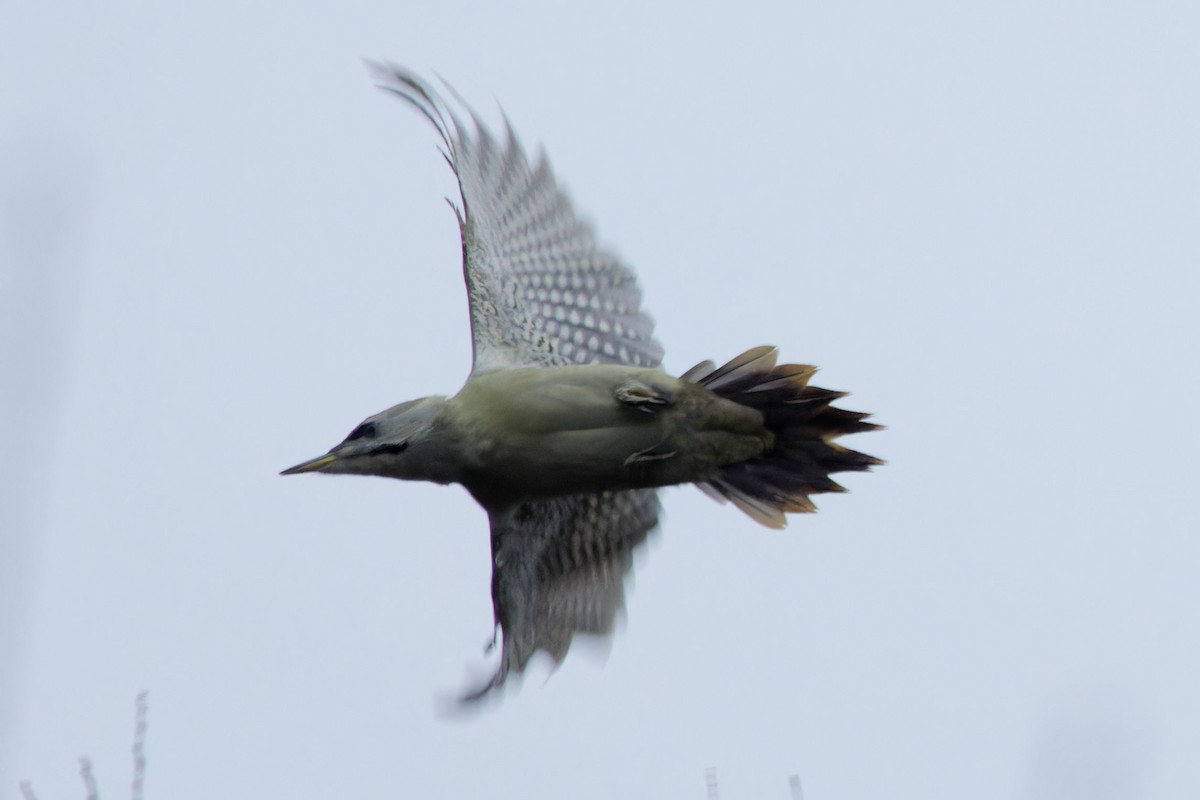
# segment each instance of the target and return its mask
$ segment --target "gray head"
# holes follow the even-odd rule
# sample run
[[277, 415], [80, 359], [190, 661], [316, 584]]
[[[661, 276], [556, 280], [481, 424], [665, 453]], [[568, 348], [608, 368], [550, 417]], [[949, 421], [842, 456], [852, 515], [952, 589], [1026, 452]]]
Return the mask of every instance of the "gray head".
[[400, 404], [367, 418], [350, 433], [344, 441], [334, 447], [326, 454], [302, 463], [283, 471], [282, 475], [312, 472], [362, 474], [417, 480], [451, 481], [455, 477], [442, 475], [440, 467], [447, 445], [442, 436], [441, 415], [447, 405], [446, 397], [430, 396]]

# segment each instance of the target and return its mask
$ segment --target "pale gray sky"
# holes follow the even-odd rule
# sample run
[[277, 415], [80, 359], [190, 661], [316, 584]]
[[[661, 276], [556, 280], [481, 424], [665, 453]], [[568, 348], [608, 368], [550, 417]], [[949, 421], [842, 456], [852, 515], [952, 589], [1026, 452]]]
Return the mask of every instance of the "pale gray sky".
[[[1200, 9], [1190, 2], [1046, 2], [689, 3], [133, 3], [8, 3], [0, 22], [0, 398], [6, 403], [0, 433], [0, 797], [27, 777], [45, 799], [81, 796], [75, 759], [89, 754], [106, 797], [124, 797], [135, 694], [150, 690], [147, 797], [441, 797], [704, 798], [706, 767], [717, 767], [723, 800], [788, 797], [787, 775], [799, 773], [807, 798], [1180, 798], [1200, 793], [1200, 516], [1195, 501], [1200, 288]], [[574, 654], [547, 684], [536, 671], [518, 692], [470, 719], [439, 719], [434, 702], [488, 671], [480, 648], [491, 631], [486, 520], [462, 490], [375, 480], [277, 477], [278, 470], [330, 447], [361, 418], [405, 398], [457, 389], [470, 363], [455, 221], [441, 198], [455, 190], [430, 128], [408, 108], [372, 89], [359, 57], [387, 58], [445, 78], [496, 124], [500, 102], [530, 149], [543, 142], [560, 177], [602, 238], [638, 270], [672, 371], [768, 342], [823, 369], [819, 377], [890, 428], [854, 442], [890, 462], [780, 535], [687, 488], [664, 491], [664, 525], [636, 565], [627, 621], [605, 664]]]

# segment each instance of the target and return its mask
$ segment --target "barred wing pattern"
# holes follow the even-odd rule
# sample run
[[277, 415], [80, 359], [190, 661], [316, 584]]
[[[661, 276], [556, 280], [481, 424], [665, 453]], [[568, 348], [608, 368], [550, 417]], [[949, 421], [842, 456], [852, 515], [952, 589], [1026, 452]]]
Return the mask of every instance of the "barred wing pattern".
[[492, 678], [480, 688], [461, 697], [466, 702], [477, 700], [504, 684], [510, 672], [520, 673], [537, 650], [548, 653], [556, 665], [563, 660], [576, 633], [608, 636], [624, 606], [624, 579], [632, 566], [632, 552], [657, 524], [659, 503], [653, 489], [572, 496], [528, 502], [491, 517], [493, 562], [492, 591], [496, 624], [502, 632], [500, 664]]
[[[576, 217], [569, 201], [556, 184], [547, 160], [540, 155], [532, 169], [510, 126], [501, 145], [469, 108], [473, 129], [463, 124], [429, 86], [411, 73], [391, 65], [372, 65], [380, 87], [408, 101], [436, 127], [460, 188], [462, 208], [457, 209], [470, 307], [475, 373], [515, 366], [609, 363], [659, 367], [663, 350], [653, 337], [653, 321], [640, 309], [641, 293], [633, 272], [610, 254], [597, 248], [591, 230]], [[575, 633], [608, 635], [624, 602], [624, 578], [632, 564], [632, 551], [657, 524], [659, 501], [654, 490], [633, 490], [528, 501], [490, 517], [493, 563], [492, 594], [495, 623], [501, 632], [500, 666], [490, 681], [461, 700], [476, 701], [504, 684], [510, 672], [520, 673], [536, 650], [547, 652], [557, 664], [565, 657]]]
[[652, 337], [653, 321], [640, 309], [641, 295], [634, 273], [614, 256], [597, 247], [591, 229], [576, 217], [570, 202], [558, 186], [543, 154], [532, 167], [508, 124], [502, 144], [469, 108], [472, 124], [466, 126], [425, 82], [398, 67], [375, 65], [379, 86], [411, 103], [435, 126], [441, 137], [445, 155], [458, 181], [463, 205], [458, 214], [463, 245], [464, 275], [468, 287], [474, 350], [474, 373], [513, 366], [614, 363], [653, 367], [661, 362], [662, 348]]

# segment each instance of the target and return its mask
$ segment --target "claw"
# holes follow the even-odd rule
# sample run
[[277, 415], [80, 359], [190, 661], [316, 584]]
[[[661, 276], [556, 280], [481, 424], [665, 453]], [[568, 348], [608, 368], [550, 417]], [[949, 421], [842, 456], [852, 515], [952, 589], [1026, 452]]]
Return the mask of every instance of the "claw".
[[491, 638], [485, 642], [484, 649], [484, 654], [487, 655], [491, 653], [495, 648], [499, 640], [500, 625], [497, 622], [494, 626]]

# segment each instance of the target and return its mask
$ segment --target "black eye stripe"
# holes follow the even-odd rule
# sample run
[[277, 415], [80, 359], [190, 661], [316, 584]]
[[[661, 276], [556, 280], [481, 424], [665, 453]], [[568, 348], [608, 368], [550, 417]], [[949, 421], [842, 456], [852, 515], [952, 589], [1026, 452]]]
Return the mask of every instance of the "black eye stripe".
[[403, 442], [396, 444], [388, 444], [379, 446], [371, 449], [369, 454], [399, 454], [404, 452], [409, 446], [407, 442]]
[[367, 422], [360, 425], [356, 428], [346, 437], [346, 441], [351, 441], [363, 438], [374, 438], [376, 435], [376, 427], [374, 423]]

